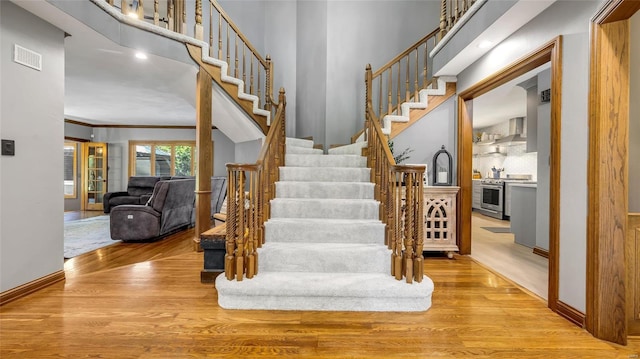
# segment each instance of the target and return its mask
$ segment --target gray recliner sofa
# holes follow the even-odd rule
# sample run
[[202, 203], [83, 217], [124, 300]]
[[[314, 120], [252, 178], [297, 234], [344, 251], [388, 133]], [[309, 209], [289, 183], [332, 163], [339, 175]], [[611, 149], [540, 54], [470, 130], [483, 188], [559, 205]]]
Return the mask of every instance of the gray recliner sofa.
[[195, 199], [195, 179], [177, 179], [175, 180], [161, 180], [156, 183], [151, 198], [146, 205], [121, 205], [111, 209], [110, 220], [110, 232], [112, 240], [133, 241], [145, 241], [158, 239], [182, 229], [185, 229], [192, 225]]
[[103, 207], [104, 213], [109, 213], [115, 207], [121, 205], [143, 205], [147, 203], [152, 193], [157, 182], [163, 179], [169, 179], [168, 177], [152, 176], [133, 176], [129, 178], [127, 186], [127, 191], [111, 192], [104, 193], [103, 202]]

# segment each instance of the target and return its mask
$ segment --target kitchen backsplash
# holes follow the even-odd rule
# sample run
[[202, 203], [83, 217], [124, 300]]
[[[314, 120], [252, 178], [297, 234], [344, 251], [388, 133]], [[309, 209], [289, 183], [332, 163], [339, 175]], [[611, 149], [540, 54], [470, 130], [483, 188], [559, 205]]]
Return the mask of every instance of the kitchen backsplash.
[[[492, 175], [491, 168], [495, 166], [497, 168], [504, 168], [504, 172], [501, 173], [501, 177], [505, 178], [507, 174], [531, 174], [533, 180], [537, 180], [537, 152], [526, 153], [526, 143], [516, 145], [499, 147], [500, 154], [489, 154], [473, 156], [473, 169], [479, 170], [483, 178]], [[503, 136], [508, 133], [508, 121], [497, 125], [478, 130], [474, 130], [474, 134], [484, 132], [488, 134], [499, 134]], [[475, 146], [475, 153], [482, 153], [491, 146]]]

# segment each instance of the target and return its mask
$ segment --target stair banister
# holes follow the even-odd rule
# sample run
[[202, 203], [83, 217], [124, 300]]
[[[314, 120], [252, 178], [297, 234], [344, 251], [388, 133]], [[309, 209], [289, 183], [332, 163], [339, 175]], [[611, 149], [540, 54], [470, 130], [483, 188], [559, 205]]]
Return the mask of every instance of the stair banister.
[[258, 274], [258, 250], [264, 243], [264, 224], [270, 217], [270, 210], [269, 203], [275, 196], [275, 184], [279, 178], [279, 167], [284, 166], [285, 144], [285, 120], [286, 98], [284, 89], [280, 89], [276, 113], [255, 164], [227, 164], [228, 175], [227, 198], [225, 277], [229, 280], [242, 281], [245, 277], [249, 279]]
[[[386, 224], [385, 243], [391, 251], [391, 275], [398, 280], [405, 278], [406, 283], [421, 282], [424, 276], [423, 252], [424, 234], [423, 193], [423, 178], [425, 171], [425, 166], [415, 165], [396, 165], [388, 145], [388, 137], [382, 133], [380, 122], [369, 101], [367, 105], [366, 134], [368, 143], [367, 158], [368, 166], [371, 170], [371, 179], [375, 186], [374, 193], [376, 198], [380, 203], [380, 220]], [[368, 72], [367, 81], [371, 79], [370, 72]]]

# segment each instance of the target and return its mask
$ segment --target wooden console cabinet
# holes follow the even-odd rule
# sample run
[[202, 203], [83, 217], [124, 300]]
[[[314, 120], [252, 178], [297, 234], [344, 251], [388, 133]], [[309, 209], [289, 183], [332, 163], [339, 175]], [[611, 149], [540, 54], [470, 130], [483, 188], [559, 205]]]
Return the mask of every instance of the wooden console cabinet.
[[448, 257], [452, 258], [454, 252], [459, 251], [456, 240], [456, 223], [457, 217], [456, 204], [456, 200], [459, 187], [453, 186], [426, 186], [424, 189], [424, 222], [425, 234], [423, 251], [442, 251], [447, 252]]

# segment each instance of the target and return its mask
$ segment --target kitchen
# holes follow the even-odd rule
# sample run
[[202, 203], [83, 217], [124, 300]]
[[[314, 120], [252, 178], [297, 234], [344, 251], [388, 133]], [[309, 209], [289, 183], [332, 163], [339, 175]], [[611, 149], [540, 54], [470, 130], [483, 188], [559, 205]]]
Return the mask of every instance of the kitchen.
[[473, 109], [474, 147], [473, 162], [473, 207], [472, 257], [502, 274], [546, 300], [547, 294], [548, 258], [549, 180], [550, 97], [548, 91], [550, 87], [550, 75], [549, 64], [545, 64], [474, 100]]

